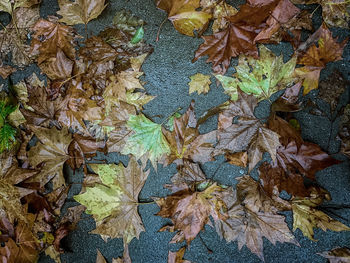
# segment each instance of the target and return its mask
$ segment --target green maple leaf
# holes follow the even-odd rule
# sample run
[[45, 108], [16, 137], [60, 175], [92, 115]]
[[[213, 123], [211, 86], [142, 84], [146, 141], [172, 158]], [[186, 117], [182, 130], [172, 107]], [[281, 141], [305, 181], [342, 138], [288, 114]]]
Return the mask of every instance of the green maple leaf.
[[250, 56], [240, 56], [238, 65], [236, 68], [236, 72], [233, 76], [233, 78], [217, 75], [216, 78], [221, 82], [226, 94], [230, 95], [232, 100], [237, 100], [237, 88], [248, 94], [252, 94], [257, 97], [259, 101], [264, 99], [268, 99], [272, 94], [285, 88], [294, 81], [293, 74], [296, 63], [296, 57], [293, 58], [286, 63], [283, 62], [283, 56], [276, 56], [269, 49], [262, 45], [259, 48], [260, 58], [256, 59]]
[[156, 169], [156, 162], [161, 159], [164, 155], [170, 153], [170, 148], [166, 139], [162, 132], [162, 126], [159, 124], [153, 122], [146, 117], [142, 114], [137, 115], [131, 115], [127, 124], [130, 129], [133, 130], [133, 134], [129, 137], [121, 153], [126, 155], [130, 154], [134, 155], [137, 159], [144, 157], [150, 160], [154, 168]]

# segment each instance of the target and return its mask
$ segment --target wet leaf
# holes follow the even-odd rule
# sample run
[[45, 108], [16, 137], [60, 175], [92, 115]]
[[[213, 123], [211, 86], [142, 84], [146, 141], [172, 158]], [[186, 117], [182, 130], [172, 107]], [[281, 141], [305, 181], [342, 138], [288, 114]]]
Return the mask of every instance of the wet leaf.
[[189, 83], [189, 94], [193, 93], [197, 91], [198, 94], [205, 94], [209, 92], [210, 86], [209, 86], [211, 83], [210, 76], [201, 74], [202, 73], [197, 73], [197, 74], [190, 76], [191, 81]]
[[173, 130], [174, 131], [170, 132], [164, 129], [164, 134], [169, 144], [171, 153], [166, 156], [165, 160], [165, 164], [170, 164], [174, 162], [180, 164], [185, 160], [189, 160], [202, 163], [213, 160], [211, 155], [214, 149], [213, 145], [216, 141], [216, 130], [205, 134], [200, 134], [197, 127], [197, 122], [194, 111], [194, 102], [192, 102], [187, 112], [183, 114], [180, 118], [174, 118], [173, 123]]
[[128, 128], [134, 132], [128, 138], [124, 147], [121, 152], [121, 153], [126, 155], [130, 154], [134, 155], [137, 160], [143, 157], [150, 160], [154, 168], [157, 167], [156, 163], [166, 154], [170, 153], [169, 145], [165, 137], [162, 132], [162, 128], [160, 124], [155, 123], [150, 120], [142, 114], [137, 115], [131, 115], [127, 123]]
[[86, 24], [90, 21], [98, 17], [106, 7], [105, 0], [77, 0], [73, 1], [67, 0], [59, 0], [58, 2], [60, 9], [57, 13], [63, 17], [59, 21], [68, 24], [66, 25]]
[[298, 245], [298, 243], [289, 229], [284, 217], [276, 212], [282, 207], [287, 208], [281, 199], [276, 201], [266, 196], [260, 185], [249, 176], [239, 177], [239, 183], [237, 186], [237, 191], [225, 196], [224, 201], [229, 210], [227, 212], [228, 216], [226, 220], [217, 221], [215, 225], [217, 233], [228, 242], [237, 240], [239, 250], [245, 245], [262, 260], [264, 260], [263, 249], [263, 237], [267, 238], [274, 245], [278, 242], [282, 243], [287, 242]]
[[[317, 41], [317, 47], [314, 43], [303, 53], [299, 54], [297, 63], [305, 66], [296, 69], [295, 72], [297, 76], [303, 79], [304, 92], [302, 93], [305, 95], [314, 89], [318, 89], [318, 83], [321, 70], [325, 67], [328, 62], [338, 61], [342, 59], [343, 50], [348, 40], [346, 39], [342, 42], [338, 42], [337, 38], [333, 38], [331, 32], [324, 23], [323, 23], [319, 29], [310, 37], [313, 43]], [[318, 37], [314, 40], [314, 36]]]
[[168, 18], [173, 24], [176, 29], [181, 33], [190, 36], [194, 36], [194, 30], [198, 31], [199, 33], [204, 32], [212, 15], [208, 13], [201, 11], [197, 11], [198, 8], [200, 8], [200, 0], [164, 0], [157, 0], [156, 4], [158, 8], [163, 10], [168, 13]]
[[101, 235], [106, 240], [109, 238], [123, 238], [124, 244], [128, 244], [134, 237], [139, 238], [140, 233], [145, 230], [141, 219], [137, 211], [138, 205], [138, 196], [150, 171], [144, 172], [133, 157], [126, 168], [120, 163], [119, 165], [111, 164], [90, 164], [91, 168], [99, 175], [98, 180], [93, 187], [86, 187], [86, 191], [80, 194], [75, 196], [75, 200], [87, 207], [86, 213], [92, 214], [96, 222], [96, 228], [92, 233]]

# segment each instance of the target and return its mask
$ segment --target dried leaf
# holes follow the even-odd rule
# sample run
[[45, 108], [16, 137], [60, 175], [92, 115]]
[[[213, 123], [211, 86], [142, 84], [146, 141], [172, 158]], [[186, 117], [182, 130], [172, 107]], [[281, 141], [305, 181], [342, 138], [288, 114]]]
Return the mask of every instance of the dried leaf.
[[326, 251], [322, 253], [316, 253], [328, 259], [330, 263], [349, 263], [350, 261], [350, 249], [345, 247], [339, 248], [341, 247], [337, 248], [336, 248], [329, 251]]

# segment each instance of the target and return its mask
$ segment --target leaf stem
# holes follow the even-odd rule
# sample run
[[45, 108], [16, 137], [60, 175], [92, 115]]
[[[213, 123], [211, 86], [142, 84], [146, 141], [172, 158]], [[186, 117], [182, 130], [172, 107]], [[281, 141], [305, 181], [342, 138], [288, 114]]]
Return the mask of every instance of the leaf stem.
[[157, 43], [159, 40], [160, 31], [162, 27], [167, 20], [169, 18], [166, 17], [162, 22], [159, 27], [157, 32], [156, 41]]

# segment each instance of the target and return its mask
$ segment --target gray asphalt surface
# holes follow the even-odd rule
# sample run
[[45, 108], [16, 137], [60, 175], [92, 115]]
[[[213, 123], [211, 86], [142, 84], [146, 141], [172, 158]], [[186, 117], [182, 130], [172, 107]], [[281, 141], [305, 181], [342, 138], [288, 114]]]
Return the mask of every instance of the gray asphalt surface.
[[[186, 109], [193, 98], [196, 102], [196, 110], [197, 116], [228, 99], [221, 87], [217, 87], [213, 78], [210, 92], [206, 95], [188, 95], [188, 87], [189, 77], [195, 73], [212, 74], [211, 65], [205, 63], [206, 58], [202, 58], [195, 63], [191, 63], [195, 51], [202, 40], [185, 36], [178, 33], [168, 20], [162, 29], [159, 42], [155, 42], [158, 27], [166, 16], [164, 12], [157, 10], [153, 0], [111, 0], [107, 8], [98, 19], [90, 22], [88, 26], [90, 33], [95, 34], [109, 25], [115, 13], [122, 9], [130, 10], [146, 22], [145, 31], [145, 40], [154, 46], [154, 51], [143, 64], [145, 87], [149, 94], [158, 97], [145, 106], [145, 112], [149, 117], [162, 114], [164, 118], [180, 107]], [[350, 246], [350, 232], [337, 233], [329, 231], [315, 230], [315, 237], [319, 242], [313, 242], [304, 237], [299, 230], [294, 233], [301, 247], [278, 243], [275, 247], [264, 238], [264, 247], [265, 261], [269, 263], [294, 262], [326, 262], [327, 260], [315, 254], [339, 246]], [[174, 233], [157, 232], [168, 220], [154, 215], [159, 211], [157, 205], [141, 205], [139, 211], [146, 229], [141, 235], [139, 240], [135, 239], [129, 245], [130, 255], [134, 263], [163, 263], [167, 261], [168, 250], [174, 251], [185, 244], [168, 244]], [[122, 239], [113, 239], [106, 243], [97, 235], [88, 234], [95, 226], [93, 219], [89, 215], [84, 215], [76, 230], [67, 237], [66, 244], [72, 250], [62, 255], [62, 262], [73, 263], [95, 263], [97, 248], [105, 256], [108, 262], [122, 255], [123, 249]], [[198, 237], [192, 243], [184, 258], [199, 263], [213, 262], [218, 263], [262, 262], [244, 246], [239, 252], [236, 242], [227, 243], [220, 239], [213, 228], [208, 226], [200, 233], [203, 243]], [[329, 191], [333, 197], [332, 204], [350, 204], [350, 177], [349, 160], [340, 155], [336, 155], [338, 159], [344, 160], [343, 164], [335, 165], [316, 174], [318, 182]], [[315, 116], [300, 111], [296, 116], [302, 127], [304, 139], [319, 144], [322, 148], [326, 147], [331, 125], [325, 117]], [[166, 168], [159, 166], [157, 174], [153, 169], [140, 195], [140, 199], [148, 199], [153, 196], [166, 196], [169, 192], [161, 187], [170, 181], [170, 177], [176, 173], [176, 167], [172, 165]], [[246, 172], [240, 168], [224, 163], [216, 174], [215, 179], [222, 184], [234, 185], [238, 182], [234, 179]], [[329, 65], [322, 73], [322, 78], [326, 78], [333, 68], [337, 68], [349, 77], [350, 48], [348, 44], [344, 51], [344, 60]], [[43, 0], [41, 8], [41, 17], [54, 13], [59, 9], [55, 0]], [[109, 154], [108, 156], [98, 155], [94, 160], [107, 160], [114, 163], [122, 162], [127, 165], [127, 157], [116, 154]], [[284, 53], [286, 61], [293, 52], [289, 44], [281, 44], [276, 46], [268, 46], [277, 54]], [[202, 167], [209, 178], [225, 159], [219, 158], [214, 162], [207, 163]], [[16, 82], [30, 75], [34, 71], [38, 72], [36, 66], [32, 66], [22, 71], [14, 73], [12, 79]], [[82, 177], [81, 171], [73, 175], [71, 170], [66, 166], [65, 171], [69, 182], [81, 182]], [[74, 185], [70, 193], [70, 200], [66, 203], [65, 208], [75, 205], [71, 197], [80, 191], [80, 185]], [[202, 133], [216, 128], [216, 119], [212, 118], [201, 129]], [[257, 116], [266, 116], [269, 107], [262, 102], [257, 111]], [[314, 27], [318, 28], [321, 23], [321, 7], [315, 13]], [[334, 34], [342, 39], [350, 35], [348, 30], [333, 30]], [[329, 151], [338, 152], [339, 143], [332, 138]], [[350, 219], [350, 210], [341, 210], [336, 213], [346, 219]], [[54, 262], [44, 254], [38, 262], [42, 263]], [[292, 222], [291, 213], [286, 213], [286, 220], [291, 228]], [[83, 26], [76, 26], [78, 32], [84, 35]], [[349, 87], [347, 93], [342, 97], [345, 101], [349, 96]], [[212, 253], [208, 253], [203, 242], [209, 247]], [[350, 226], [350, 221], [340, 220]], [[154, 118], [155, 121], [161, 122], [162, 118]], [[227, 74], [235, 72], [232, 67]], [[317, 6], [308, 6], [311, 11]], [[236, 65], [237, 60], [233, 60], [231, 65]], [[313, 91], [310, 97], [318, 93]], [[6, 15], [0, 17], [6, 20]], [[254, 171], [252, 176], [257, 176]], [[336, 124], [333, 130], [336, 131]]]

